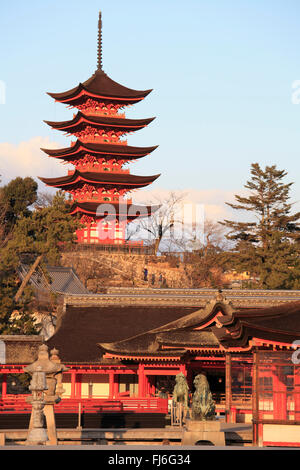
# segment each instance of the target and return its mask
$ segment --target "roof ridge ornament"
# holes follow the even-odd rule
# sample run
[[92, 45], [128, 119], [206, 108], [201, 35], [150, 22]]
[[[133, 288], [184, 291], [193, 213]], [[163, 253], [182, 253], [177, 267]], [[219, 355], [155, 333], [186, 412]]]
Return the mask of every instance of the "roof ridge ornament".
[[99, 13], [98, 28], [98, 43], [97, 62], [97, 71], [102, 71], [102, 14], [100, 9]]

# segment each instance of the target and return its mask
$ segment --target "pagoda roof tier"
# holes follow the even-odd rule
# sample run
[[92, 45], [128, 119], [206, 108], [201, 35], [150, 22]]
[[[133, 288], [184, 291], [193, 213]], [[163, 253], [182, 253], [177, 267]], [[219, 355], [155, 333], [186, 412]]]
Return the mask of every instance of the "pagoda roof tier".
[[98, 69], [89, 79], [75, 87], [63, 93], [48, 93], [51, 97], [60, 102], [69, 104], [75, 107], [79, 104], [82, 104], [86, 98], [91, 98], [100, 101], [116, 102], [123, 105], [133, 104], [138, 102], [145, 98], [153, 89], [143, 91], [130, 89], [112, 80], [102, 69]]
[[105, 202], [101, 203], [97, 202], [82, 202], [82, 203], [75, 201], [72, 205], [70, 209], [70, 214], [73, 215], [78, 213], [100, 219], [104, 217], [109, 218], [109, 216], [120, 218], [124, 218], [128, 220], [133, 220], [138, 217], [148, 217], [157, 210], [159, 209], [160, 205], [151, 206], [137, 205], [129, 203], [121, 203]]
[[76, 169], [73, 173], [66, 176], [54, 178], [46, 178], [40, 177], [39, 179], [47, 185], [50, 186], [60, 188], [65, 190], [78, 188], [87, 183], [93, 184], [98, 187], [106, 187], [108, 186], [128, 188], [130, 189], [143, 187], [149, 185], [161, 175], [147, 176], [138, 176], [127, 173], [97, 172], [81, 172]]
[[155, 150], [159, 146], [145, 147], [134, 147], [126, 145], [98, 143], [84, 143], [79, 140], [77, 140], [75, 144], [69, 147], [60, 149], [47, 149], [41, 148], [45, 153], [52, 157], [59, 158], [69, 161], [80, 158], [88, 154], [103, 156], [111, 156], [117, 159], [124, 159], [128, 160], [141, 158]]
[[120, 117], [95, 116], [86, 115], [80, 112], [78, 112], [72, 120], [64, 121], [60, 122], [44, 121], [47, 124], [54, 129], [64, 131], [70, 133], [78, 132], [88, 126], [92, 126], [100, 129], [120, 131], [130, 132], [135, 131], [141, 129], [145, 127], [156, 118], [140, 119], [128, 119]]

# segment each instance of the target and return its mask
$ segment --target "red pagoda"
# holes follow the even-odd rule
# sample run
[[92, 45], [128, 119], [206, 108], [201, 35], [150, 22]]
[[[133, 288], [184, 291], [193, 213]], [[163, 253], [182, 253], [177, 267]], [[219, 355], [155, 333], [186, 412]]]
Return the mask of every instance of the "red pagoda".
[[139, 217], [147, 217], [156, 210], [159, 206], [141, 206], [132, 204], [132, 200], [126, 197], [127, 193], [150, 184], [161, 175], [141, 176], [132, 175], [124, 165], [134, 160], [144, 157], [158, 147], [131, 147], [123, 138], [126, 134], [146, 127], [154, 118], [144, 119], [127, 119], [122, 111], [125, 107], [140, 102], [153, 90], [140, 91], [127, 88], [117, 83], [107, 76], [102, 67], [102, 20], [100, 11], [98, 27], [98, 64], [96, 72], [85, 82], [70, 90], [63, 93], [47, 93], [56, 100], [78, 110], [71, 120], [60, 122], [45, 121], [49, 126], [77, 138], [76, 142], [72, 142], [70, 147], [52, 150], [42, 149], [49, 156], [74, 165], [75, 169], [68, 172], [67, 176], [55, 178], [40, 178], [46, 185], [64, 190], [72, 195], [72, 205], [69, 212], [73, 215], [78, 215], [85, 228], [77, 231], [78, 242], [86, 243], [125, 244], [126, 224]]

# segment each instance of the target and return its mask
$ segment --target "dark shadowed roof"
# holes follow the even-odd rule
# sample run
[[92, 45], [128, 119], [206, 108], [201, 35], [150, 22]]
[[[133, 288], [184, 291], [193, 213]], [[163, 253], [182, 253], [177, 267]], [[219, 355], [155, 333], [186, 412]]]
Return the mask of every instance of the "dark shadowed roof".
[[56, 332], [47, 342], [50, 348], [56, 347], [60, 352], [61, 361], [78, 362], [100, 361], [100, 350], [96, 343], [109, 343], [124, 340], [161, 326], [189, 314], [195, 310], [195, 307], [164, 307], [132, 306], [124, 307], [120, 306], [104, 307], [76, 307], [67, 305], [66, 311]]
[[240, 348], [249, 347], [249, 340], [255, 338], [268, 344], [268, 341], [291, 345], [293, 341], [300, 338], [300, 302], [283, 303], [274, 307], [246, 308], [234, 309], [230, 302], [217, 296], [203, 307], [177, 305], [176, 296], [165, 305], [151, 305], [151, 299], [131, 296], [130, 303], [124, 306], [124, 297], [116, 295], [114, 303], [110, 305], [114, 296], [104, 294], [100, 296], [102, 305], [92, 306], [66, 305], [66, 311], [56, 332], [48, 341], [49, 347], [55, 347], [61, 351], [62, 360], [70, 362], [98, 362], [102, 353], [107, 352], [120, 359], [133, 356], [180, 357], [188, 350], [192, 351], [203, 347], [225, 349], [229, 347]]
[[[172, 353], [177, 356], [179, 352], [184, 353], [186, 348], [190, 348], [190, 349], [202, 347], [219, 347], [219, 343], [216, 337], [209, 328], [207, 331], [200, 331], [180, 330], [156, 334], [152, 331], [124, 340], [112, 343], [100, 343], [99, 346], [103, 351], [111, 353], [119, 353], [122, 355], [148, 354], [164, 356]], [[166, 349], [166, 346], [170, 346], [170, 349]], [[162, 350], [161, 346], [165, 346]]]
[[281, 305], [266, 308], [241, 310], [234, 311], [231, 315], [220, 317], [219, 322], [224, 327], [220, 328], [213, 327], [213, 331], [223, 345], [227, 347], [235, 345], [239, 346], [243, 346], [247, 344], [249, 339], [256, 338], [267, 341], [272, 341], [290, 344], [294, 341], [300, 339], [300, 301], [296, 302], [289, 302]]
[[208, 303], [204, 309], [197, 310], [187, 315], [162, 326], [135, 337], [131, 337], [124, 341], [117, 341], [109, 343], [100, 343], [99, 347], [104, 351], [121, 356], [149, 353], [160, 355], [164, 355], [168, 348], [182, 349], [186, 348], [191, 349], [202, 347], [217, 347], [221, 346], [227, 347], [248, 347], [250, 338], [268, 343], [268, 341], [291, 345], [296, 339], [300, 339], [300, 302], [286, 304], [270, 308], [265, 308], [234, 311], [230, 304], [217, 301]]

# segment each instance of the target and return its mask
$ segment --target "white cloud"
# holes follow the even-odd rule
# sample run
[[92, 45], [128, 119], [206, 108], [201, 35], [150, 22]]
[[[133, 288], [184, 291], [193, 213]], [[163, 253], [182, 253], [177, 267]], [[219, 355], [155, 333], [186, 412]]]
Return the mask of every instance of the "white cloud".
[[57, 143], [53, 142], [47, 137], [42, 137], [38, 136], [30, 139], [30, 140], [21, 142], [18, 144], [14, 144], [6, 142], [0, 143], [0, 172], [2, 184], [7, 184], [10, 180], [19, 176], [24, 177], [31, 176], [39, 182], [39, 186], [42, 191], [46, 188], [38, 179], [39, 176], [46, 177], [53, 177], [66, 175], [69, 166], [62, 165], [59, 160], [48, 156], [40, 148], [44, 148], [52, 149], [61, 147]]
[[[61, 147], [61, 145], [52, 141], [47, 137], [36, 136], [26, 141], [15, 144], [7, 142], [0, 143], [0, 174], [1, 184], [6, 184], [12, 179], [18, 176], [22, 177], [31, 176], [38, 182], [40, 191], [52, 192], [57, 190], [45, 186], [38, 178], [39, 176], [46, 177], [54, 177], [63, 176], [67, 174], [68, 169], [73, 169], [73, 165], [64, 165], [57, 159], [49, 157], [40, 148], [52, 149]], [[219, 221], [225, 218], [232, 219], [236, 218], [236, 213], [227, 206], [225, 202], [234, 202], [234, 193], [243, 194], [243, 189], [237, 189], [237, 191], [228, 191], [220, 189], [203, 190], [188, 188], [180, 191], [174, 191], [175, 193], [184, 195], [184, 204], [188, 206], [189, 204], [198, 206], [204, 210], [205, 218], [214, 221]], [[132, 198], [135, 203], [150, 204], [148, 203], [156, 204], [158, 199], [162, 200], [167, 199], [171, 191], [169, 189], [159, 188], [154, 190], [148, 189], [140, 189], [132, 193]]]

